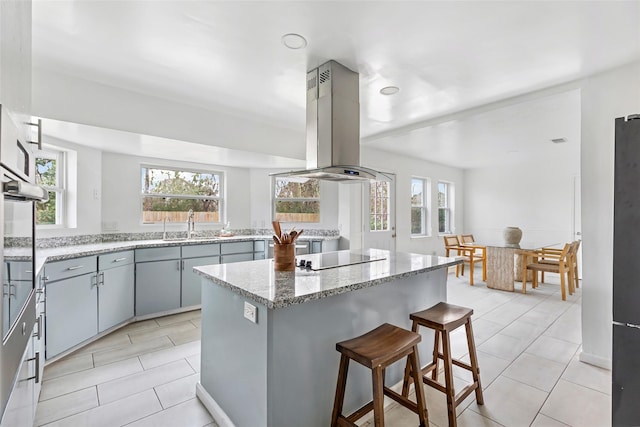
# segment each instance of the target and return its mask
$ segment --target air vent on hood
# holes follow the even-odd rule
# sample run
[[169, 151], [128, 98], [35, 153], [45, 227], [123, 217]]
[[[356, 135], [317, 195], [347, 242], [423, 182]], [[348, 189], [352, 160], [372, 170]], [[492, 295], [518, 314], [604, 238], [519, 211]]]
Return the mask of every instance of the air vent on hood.
[[326, 180], [352, 182], [359, 181], [389, 181], [389, 177], [380, 172], [360, 166], [359, 103], [359, 75], [335, 61], [330, 61], [308, 72], [307, 77], [306, 142], [306, 149], [307, 170], [272, 174], [280, 177], [291, 176], [306, 177]]

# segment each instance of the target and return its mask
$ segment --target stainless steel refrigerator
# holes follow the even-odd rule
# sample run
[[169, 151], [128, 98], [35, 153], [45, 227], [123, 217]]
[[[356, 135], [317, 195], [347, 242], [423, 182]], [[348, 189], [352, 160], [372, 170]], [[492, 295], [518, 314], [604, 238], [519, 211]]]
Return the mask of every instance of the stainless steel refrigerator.
[[640, 420], [640, 114], [615, 119], [615, 176], [614, 201], [613, 305], [612, 414], [612, 426], [640, 426]]

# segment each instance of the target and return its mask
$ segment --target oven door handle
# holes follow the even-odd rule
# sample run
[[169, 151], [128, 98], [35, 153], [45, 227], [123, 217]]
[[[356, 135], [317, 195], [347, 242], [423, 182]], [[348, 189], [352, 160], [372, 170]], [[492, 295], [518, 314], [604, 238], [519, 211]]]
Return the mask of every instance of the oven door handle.
[[27, 182], [14, 180], [3, 183], [3, 189], [5, 196], [15, 199], [25, 201], [33, 201], [46, 202], [49, 198], [48, 192], [42, 187]]

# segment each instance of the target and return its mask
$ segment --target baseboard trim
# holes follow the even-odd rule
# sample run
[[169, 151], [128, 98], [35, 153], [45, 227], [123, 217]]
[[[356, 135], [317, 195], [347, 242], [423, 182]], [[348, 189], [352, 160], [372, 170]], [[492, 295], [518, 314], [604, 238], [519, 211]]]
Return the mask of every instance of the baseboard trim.
[[203, 387], [200, 382], [196, 382], [196, 395], [201, 402], [209, 412], [212, 416], [217, 424], [221, 427], [236, 427], [227, 415], [208, 392]]
[[612, 364], [611, 359], [609, 359], [598, 356], [582, 351], [579, 356], [579, 360], [586, 363], [605, 369], [610, 370], [612, 369]]

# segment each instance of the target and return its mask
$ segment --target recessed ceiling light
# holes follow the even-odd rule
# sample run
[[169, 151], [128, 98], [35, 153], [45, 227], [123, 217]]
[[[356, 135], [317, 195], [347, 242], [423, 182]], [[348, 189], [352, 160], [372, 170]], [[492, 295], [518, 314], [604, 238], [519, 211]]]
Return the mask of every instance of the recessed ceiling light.
[[283, 44], [287, 47], [291, 49], [302, 49], [306, 47], [307, 43], [306, 39], [302, 36], [298, 34], [294, 33], [290, 33], [282, 36], [281, 40]]
[[400, 87], [392, 86], [388, 86], [381, 89], [380, 88], [380, 93], [384, 95], [392, 95], [398, 93], [400, 89], [398, 88]]
[[552, 142], [555, 144], [563, 143], [567, 142], [567, 139], [565, 138], [554, 138], [556, 139], [551, 139], [551, 143]]

